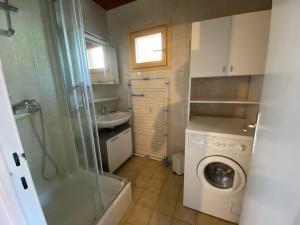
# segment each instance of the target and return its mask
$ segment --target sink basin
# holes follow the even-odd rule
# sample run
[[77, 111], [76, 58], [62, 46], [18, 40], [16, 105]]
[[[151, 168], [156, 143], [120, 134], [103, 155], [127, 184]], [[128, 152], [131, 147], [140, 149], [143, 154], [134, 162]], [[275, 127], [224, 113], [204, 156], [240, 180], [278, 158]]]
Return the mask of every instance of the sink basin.
[[126, 122], [131, 118], [131, 113], [129, 112], [117, 111], [119, 112], [113, 112], [106, 115], [96, 115], [96, 121], [99, 129], [100, 128], [113, 128]]

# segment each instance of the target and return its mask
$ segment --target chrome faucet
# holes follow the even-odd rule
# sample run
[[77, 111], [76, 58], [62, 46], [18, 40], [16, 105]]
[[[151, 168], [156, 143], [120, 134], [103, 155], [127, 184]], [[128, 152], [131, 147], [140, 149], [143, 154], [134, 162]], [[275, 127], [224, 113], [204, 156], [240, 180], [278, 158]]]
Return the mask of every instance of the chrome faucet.
[[104, 115], [108, 115], [111, 111], [111, 109], [110, 108], [106, 108], [105, 105], [103, 108], [102, 106], [101, 113]]
[[14, 115], [25, 113], [30, 113], [39, 111], [41, 107], [37, 101], [33, 99], [31, 100], [27, 99], [15, 104], [14, 103], [12, 107]]

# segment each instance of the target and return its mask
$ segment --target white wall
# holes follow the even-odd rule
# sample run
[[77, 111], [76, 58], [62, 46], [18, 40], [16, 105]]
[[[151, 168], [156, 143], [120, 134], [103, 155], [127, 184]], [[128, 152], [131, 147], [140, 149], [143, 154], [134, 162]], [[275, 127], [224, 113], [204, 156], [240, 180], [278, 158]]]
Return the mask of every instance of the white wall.
[[145, 27], [163, 23], [170, 22], [172, 26], [171, 37], [171, 68], [149, 72], [143, 72], [141, 76], [162, 77], [166, 77], [170, 80], [169, 95], [169, 126], [168, 149], [169, 153], [182, 150], [184, 149], [184, 132], [187, 115], [186, 108], [188, 92], [189, 62], [191, 30], [191, 23], [195, 21], [224, 16], [261, 10], [270, 9], [271, 5], [271, 0], [238, 0], [240, 1], [230, 0], [223, 1], [217, 0], [138, 0], [129, 4], [114, 9], [107, 12], [109, 36], [111, 40], [117, 43], [118, 47], [118, 54], [120, 77], [121, 85], [117, 90], [122, 99], [119, 106], [122, 110], [127, 110], [127, 100], [128, 92], [127, 83], [130, 78], [137, 77], [136, 73], [133, 73], [130, 68], [128, 38], [129, 32]]

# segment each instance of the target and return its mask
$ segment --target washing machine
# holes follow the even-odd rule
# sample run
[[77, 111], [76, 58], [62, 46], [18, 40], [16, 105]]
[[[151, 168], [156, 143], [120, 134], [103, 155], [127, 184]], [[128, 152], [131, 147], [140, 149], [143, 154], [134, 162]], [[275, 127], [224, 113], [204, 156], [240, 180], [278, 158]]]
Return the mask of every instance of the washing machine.
[[186, 129], [185, 154], [184, 198], [183, 203], [185, 206], [228, 221], [237, 223], [239, 220], [244, 192], [247, 181], [248, 170], [251, 158], [252, 145], [254, 130], [247, 127], [250, 121], [243, 119], [239, 119], [212, 117], [205, 117], [200, 116], [196, 117], [192, 117]]

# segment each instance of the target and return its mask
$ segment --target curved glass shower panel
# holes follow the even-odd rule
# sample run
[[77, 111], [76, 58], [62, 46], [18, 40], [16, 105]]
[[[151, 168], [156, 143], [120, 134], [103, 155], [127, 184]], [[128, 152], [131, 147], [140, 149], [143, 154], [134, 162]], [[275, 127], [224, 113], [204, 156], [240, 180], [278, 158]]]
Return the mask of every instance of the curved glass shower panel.
[[52, 7], [55, 34], [60, 58], [61, 66], [66, 93], [68, 97], [68, 105], [71, 116], [71, 121], [75, 135], [77, 149], [77, 153], [79, 161], [79, 167], [87, 173], [86, 179], [93, 184], [93, 188], [89, 191], [94, 200], [95, 210], [95, 216], [103, 209], [101, 194], [100, 178], [99, 177], [103, 172], [97, 161], [96, 150], [98, 144], [98, 138], [93, 136], [96, 133], [92, 131], [96, 128], [95, 127], [92, 121], [94, 110], [89, 103], [90, 101], [90, 81], [87, 79], [88, 75], [86, 73], [82, 49], [83, 29], [81, 21], [80, 2], [78, 1], [66, 0], [58, 0], [53, 2]]
[[[79, 30], [78, 33], [80, 37], [79, 41], [81, 42], [79, 46], [80, 50], [80, 54], [82, 61], [83, 69], [85, 76], [85, 81], [87, 93], [87, 97], [89, 108], [89, 117], [91, 122], [91, 126], [94, 139], [95, 148], [97, 164], [100, 176], [99, 180], [100, 179], [105, 175], [103, 171], [101, 155], [98, 129], [96, 119], [96, 112], [94, 102], [94, 98], [93, 94], [92, 83], [89, 69], [88, 65], [88, 61], [86, 52], [85, 33], [83, 27], [82, 12], [79, 12], [78, 20], [82, 29]], [[102, 190], [103, 192], [103, 187], [101, 187], [101, 192]], [[102, 183], [100, 180], [100, 187]], [[81, 7], [79, 7], [79, 10], [81, 10]]]
[[[95, 154], [98, 150], [99, 142], [98, 143], [97, 128], [94, 116], [94, 111], [93, 98], [90, 79], [87, 71], [85, 67], [86, 60], [84, 56], [85, 54], [83, 46], [84, 42], [81, 41], [84, 39], [80, 13], [80, 7], [74, 7], [73, 10], [61, 10], [67, 7], [68, 1], [56, 1], [55, 8], [56, 6], [56, 16], [57, 20], [56, 33], [57, 40], [61, 47], [59, 46], [62, 63], [64, 68], [69, 67], [68, 73], [72, 74], [72, 76], [66, 76], [65, 82], [71, 100], [69, 105], [72, 109], [77, 108], [83, 122], [81, 129], [86, 130], [90, 135], [83, 139], [87, 146], [87, 159], [88, 169], [92, 172], [98, 172], [103, 174], [101, 163], [98, 164], [95, 160]], [[70, 20], [71, 17], [76, 17], [76, 19]], [[70, 33], [70, 27], [73, 27], [72, 31]], [[101, 169], [98, 171], [97, 166]], [[79, 105], [75, 104], [79, 101]]]

